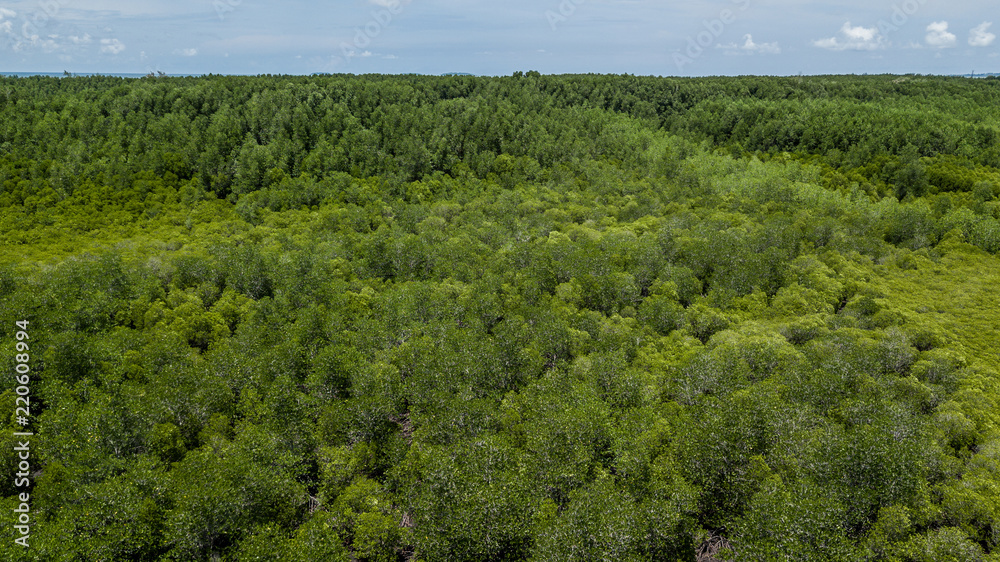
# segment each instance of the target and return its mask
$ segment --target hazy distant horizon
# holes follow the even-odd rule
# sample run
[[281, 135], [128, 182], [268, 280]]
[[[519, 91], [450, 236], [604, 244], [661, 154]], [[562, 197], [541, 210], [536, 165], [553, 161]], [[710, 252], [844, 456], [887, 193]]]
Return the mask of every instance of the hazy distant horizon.
[[[149, 73], [125, 73], [105, 72], [71, 73], [67, 76], [66, 71], [56, 72], [0, 72], [1, 77], [30, 77], [34, 76], [63, 77], [111, 76], [125, 78], [140, 78], [151, 75]], [[986, 73], [976, 72], [974, 76], [967, 74], [942, 74], [944, 75], [907, 73], [899, 74], [888, 73], [880, 74], [858, 74], [854, 73], [836, 74], [794, 74], [754, 75], [757, 76], [789, 77], [800, 76], [804, 77], [827, 76], [910, 76], [983, 78], [993, 76], [1000, 76], [1000, 72], [990, 72]], [[206, 72], [199, 74], [162, 74], [163, 77], [193, 77], [216, 76], [259, 76], [264, 74]], [[398, 73], [393, 75], [403, 76], [407, 75], [430, 76], [441, 76], [458, 75], [488, 78], [502, 75], [486, 75], [467, 73], [449, 73], [435, 74], [413, 73]], [[279, 73], [263, 73], [275, 76], [308, 76], [330, 74], [337, 73], [319, 73], [301, 74]], [[668, 78], [703, 78], [672, 75], [641, 75]], [[752, 75], [732, 75], [729, 77], [748, 76]], [[581, 73], [566, 73], [563, 75], [572, 75]], [[609, 75], [617, 75], [614, 73], [599, 73]], [[557, 76], [560, 74], [548, 74], [547, 75]], [[628, 73], [618, 73], [619, 76]], [[724, 75], [717, 75], [721, 77], [727, 77]]]

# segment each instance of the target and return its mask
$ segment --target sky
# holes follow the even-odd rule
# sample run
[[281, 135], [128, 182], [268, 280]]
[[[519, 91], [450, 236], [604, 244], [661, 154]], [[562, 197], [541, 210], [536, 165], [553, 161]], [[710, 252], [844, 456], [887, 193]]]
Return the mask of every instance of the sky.
[[470, 0], [331, 0], [323, 3], [293, 0], [0, 0], [0, 72], [221, 74], [404, 73], [435, 74], [461, 72], [482, 75], [508, 75], [516, 71], [536, 70], [544, 74], [599, 73], [669, 76], [841, 74], [937, 74], [1000, 73], [1000, 12], [994, 0], [720, 0], [677, 2], [642, 0], [505, 0], [501, 3]]

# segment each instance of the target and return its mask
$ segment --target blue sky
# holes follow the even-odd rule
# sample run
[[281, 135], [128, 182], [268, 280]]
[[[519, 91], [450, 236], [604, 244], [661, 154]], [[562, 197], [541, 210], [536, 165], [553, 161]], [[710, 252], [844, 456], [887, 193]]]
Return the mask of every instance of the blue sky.
[[762, 74], [894, 73], [957, 74], [1000, 71], [1000, 14], [995, 3], [983, 0], [716, 0], [697, 2], [657, 2], [646, 0], [507, 0], [503, 3], [468, 0], [347, 0], [319, 3], [300, 0], [0, 0], [0, 72], [144, 73], [158, 70], [170, 74], [308, 74], [316, 72], [385, 73], [428, 73], [462, 72], [503, 76], [518, 70], [537, 70], [543, 73], [622, 73], [684, 76]]

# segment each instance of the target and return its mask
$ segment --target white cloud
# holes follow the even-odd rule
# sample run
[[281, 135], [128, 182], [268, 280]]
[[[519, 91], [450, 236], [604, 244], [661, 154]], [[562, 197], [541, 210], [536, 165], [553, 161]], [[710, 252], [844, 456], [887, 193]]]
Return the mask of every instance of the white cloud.
[[927, 32], [925, 39], [928, 45], [938, 48], [945, 48], [954, 46], [956, 42], [956, 36], [948, 31], [948, 24], [945, 20], [940, 22], [934, 22], [927, 26]]
[[0, 7], [0, 19], [3, 19], [4, 17], [11, 18], [16, 17], [17, 13], [11, 10], [4, 8]]
[[69, 36], [68, 38], [70, 42], [77, 45], [82, 44], [87, 44], [91, 43], [91, 36], [85, 33], [82, 37], [78, 36]]
[[988, 31], [989, 28], [992, 24], [992, 22], [984, 22], [970, 31], [970, 36], [968, 40], [969, 45], [976, 47], [986, 47], [992, 45], [996, 38], [995, 34]]
[[59, 45], [55, 39], [58, 39], [58, 36], [54, 36], [50, 35], [49, 38], [39, 41], [37, 43], [45, 53], [52, 53], [59, 49]]
[[407, 4], [411, 1], [409, 0], [368, 0], [371, 4], [394, 9]]
[[101, 44], [100, 53], [116, 55], [125, 50], [125, 45], [120, 42], [117, 38], [112, 39], [101, 39]]
[[185, 48], [175, 52], [183, 56], [190, 57], [196, 56], [198, 52], [197, 48]]
[[725, 54], [750, 54], [754, 53], [767, 54], [779, 54], [781, 50], [777, 43], [755, 43], [750, 34], [744, 35], [744, 42], [741, 46], [734, 43], [723, 45], [716, 45], [716, 48], [720, 48], [725, 49]]
[[[36, 48], [47, 54], [54, 53], [60, 49], [60, 36], [57, 34], [48, 34], [44, 38], [35, 33], [29, 36], [25, 35], [15, 36], [15, 39], [10, 46], [14, 52], [27, 52]], [[8, 32], [8, 27], [0, 23], [0, 28]]]
[[879, 31], [877, 27], [868, 28], [860, 26], [851, 26], [850, 22], [846, 22], [841, 29], [841, 37], [832, 37], [813, 41], [814, 46], [830, 50], [840, 51], [847, 50], [875, 50], [885, 47], [885, 38]]

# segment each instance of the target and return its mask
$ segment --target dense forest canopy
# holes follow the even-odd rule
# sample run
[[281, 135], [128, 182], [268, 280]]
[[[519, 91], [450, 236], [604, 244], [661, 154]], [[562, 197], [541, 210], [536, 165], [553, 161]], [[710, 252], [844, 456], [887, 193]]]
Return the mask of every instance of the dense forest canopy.
[[[30, 491], [30, 548], [14, 543], [20, 533], [7, 524], [0, 552], [8, 560], [793, 560], [1000, 561], [1000, 304], [1000, 81], [921, 76], [678, 78], [590, 75], [546, 76], [529, 71], [508, 77], [348, 76], [0, 78], [0, 357], [5, 362], [0, 491], [9, 518]], [[18, 487], [17, 381], [20, 365], [30, 366], [31, 485]]]

